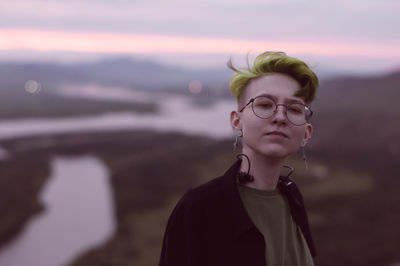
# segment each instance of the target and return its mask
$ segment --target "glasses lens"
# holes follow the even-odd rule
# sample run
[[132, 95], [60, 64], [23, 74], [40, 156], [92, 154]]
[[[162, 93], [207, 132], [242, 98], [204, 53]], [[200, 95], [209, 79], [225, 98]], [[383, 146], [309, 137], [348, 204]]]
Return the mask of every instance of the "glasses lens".
[[291, 104], [287, 106], [287, 113], [286, 111], [287, 118], [290, 122], [296, 125], [301, 125], [306, 123], [307, 122], [307, 118], [309, 115], [310, 114], [310, 110], [305, 106], [301, 104], [298, 104], [294, 103], [296, 104]]
[[[311, 116], [311, 110], [306, 106], [302, 104], [298, 103], [294, 103], [286, 106], [286, 117], [292, 124], [297, 125], [304, 125]], [[277, 108], [277, 104], [271, 99], [267, 97], [258, 97], [254, 99], [252, 106], [254, 112], [256, 116], [266, 119], [272, 117], [275, 112]]]
[[266, 97], [258, 97], [254, 99], [253, 104], [253, 110], [256, 116], [260, 117], [261, 118], [268, 118], [272, 116], [276, 108], [276, 106], [275, 102], [270, 99]]

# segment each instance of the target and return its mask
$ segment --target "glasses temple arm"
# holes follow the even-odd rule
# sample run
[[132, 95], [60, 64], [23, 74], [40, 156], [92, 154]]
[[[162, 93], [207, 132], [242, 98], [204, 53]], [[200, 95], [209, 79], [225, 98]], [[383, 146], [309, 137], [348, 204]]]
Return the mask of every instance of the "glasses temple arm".
[[238, 111], [241, 112], [248, 106], [248, 105], [254, 101], [254, 98], [250, 99], [248, 103], [243, 107]]

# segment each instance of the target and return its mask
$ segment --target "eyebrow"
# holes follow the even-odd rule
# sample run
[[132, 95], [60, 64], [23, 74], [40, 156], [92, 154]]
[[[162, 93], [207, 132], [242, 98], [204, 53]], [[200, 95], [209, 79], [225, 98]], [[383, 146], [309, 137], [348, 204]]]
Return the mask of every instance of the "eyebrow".
[[[278, 102], [278, 97], [274, 95], [268, 94], [263, 93], [263, 94], [258, 95], [252, 98], [260, 97], [261, 96], [269, 98], [275, 101], [276, 102]], [[295, 99], [290, 99], [286, 98], [284, 101], [284, 103], [290, 104], [293, 103], [299, 103], [304, 105], [306, 104], [302, 101]]]

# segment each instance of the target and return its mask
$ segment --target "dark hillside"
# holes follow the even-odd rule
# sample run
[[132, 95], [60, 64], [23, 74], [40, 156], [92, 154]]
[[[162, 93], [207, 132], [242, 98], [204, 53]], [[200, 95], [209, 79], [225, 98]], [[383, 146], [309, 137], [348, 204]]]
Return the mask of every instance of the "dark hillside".
[[[89, 153], [99, 156], [111, 170], [118, 229], [116, 235], [104, 245], [84, 254], [70, 265], [78, 266], [95, 265], [156, 265], [160, 250], [161, 239], [169, 213], [179, 197], [188, 189], [223, 173], [235, 159], [235, 152], [232, 152], [231, 140], [220, 141], [172, 133], [164, 134], [145, 131], [133, 132], [82, 134], [36, 137], [5, 142], [1, 145], [12, 153], [11, 161], [0, 164], [4, 189], [1, 202], [5, 202], [4, 197], [12, 198], [14, 202], [35, 208], [34, 195], [39, 191], [28, 189], [34, 184], [40, 184], [45, 176], [45, 172], [34, 172], [26, 158], [35, 158], [32, 163], [46, 161], [50, 156], [57, 155], [72, 156]], [[330, 150], [322, 150], [315, 147], [309, 153], [310, 167], [307, 171], [299, 157], [294, 156], [290, 163], [295, 169], [295, 179], [303, 189], [319, 254], [317, 262], [320, 266], [347, 265], [389, 265], [400, 260], [397, 249], [400, 232], [397, 228], [400, 218], [397, 175], [392, 175], [388, 172], [376, 173], [374, 162], [367, 159], [362, 152], [351, 151], [365, 160], [363, 168], [345, 162], [350, 158], [342, 157], [331, 160]], [[3, 208], [1, 215], [14, 223], [3, 225], [5, 229], [17, 231], [25, 218], [13, 208]], [[31, 183], [13, 183], [12, 178], [3, 179], [12, 172], [16, 173], [22, 178], [30, 175]], [[34, 194], [26, 194], [26, 198], [14, 194], [22, 188], [31, 190]], [[392, 181], [396, 186], [389, 187], [381, 184], [383, 179]], [[4, 230], [0, 237], [4, 242], [8, 237]], [[51, 143], [55, 146], [40, 147], [40, 143]], [[27, 166], [21, 169], [17, 166], [22, 164]], [[16, 209], [23, 213], [25, 209]]]
[[[397, 102], [400, 97], [400, 71], [386, 76], [363, 78], [343, 78], [322, 82], [318, 99], [312, 107], [315, 112], [312, 122], [314, 126], [314, 137], [307, 149], [310, 167], [307, 171], [299, 157], [294, 156], [290, 164], [294, 166], [296, 179], [303, 190], [310, 214], [310, 218], [318, 249], [317, 266], [348, 265], [383, 265], [390, 266], [400, 262], [400, 256], [398, 252], [400, 213], [399, 181], [397, 167], [400, 156], [400, 110]], [[179, 197], [188, 189], [221, 174], [235, 159], [231, 140], [217, 140], [174, 133], [159, 133], [147, 131], [96, 133], [33, 137], [0, 142], [10, 154], [9, 160], [0, 161], [0, 216], [5, 218], [0, 221], [0, 244], [10, 240], [22, 227], [30, 217], [42, 209], [36, 198], [41, 186], [48, 176], [48, 158], [57, 154], [72, 156], [89, 153], [100, 157], [111, 170], [118, 230], [115, 236], [106, 244], [84, 254], [70, 265], [77, 266], [100, 265], [126, 265], [145, 266], [156, 265], [160, 250], [161, 239], [168, 215]], [[21, 118], [30, 110], [27, 106], [33, 102], [30, 98], [20, 110]], [[40, 143], [53, 143], [43, 148]], [[8, 99], [0, 98], [5, 104]]]

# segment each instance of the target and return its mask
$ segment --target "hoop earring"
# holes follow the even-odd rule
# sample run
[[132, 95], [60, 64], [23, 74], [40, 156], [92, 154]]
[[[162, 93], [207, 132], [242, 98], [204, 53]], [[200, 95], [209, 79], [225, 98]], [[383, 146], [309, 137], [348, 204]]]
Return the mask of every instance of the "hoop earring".
[[246, 183], [254, 181], [254, 178], [250, 173], [251, 164], [250, 166], [250, 160], [248, 156], [244, 154], [238, 154], [236, 157], [241, 160], [242, 160], [242, 157], [245, 157], [247, 161], [248, 165], [248, 169], [247, 173], [242, 171], [239, 171], [237, 175], [238, 181], [241, 183]]
[[234, 150], [238, 147], [238, 144], [239, 140], [238, 142], [239, 137], [242, 137], [243, 135], [243, 131], [240, 129], [237, 131], [236, 132], [235, 140], [233, 144]]
[[301, 147], [302, 158], [305, 163], [305, 168], [308, 169], [308, 164], [307, 157], [305, 152], [305, 148], [306, 147], [302, 146]]

